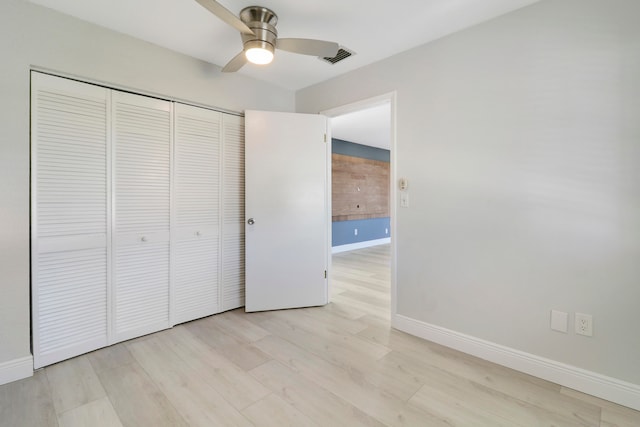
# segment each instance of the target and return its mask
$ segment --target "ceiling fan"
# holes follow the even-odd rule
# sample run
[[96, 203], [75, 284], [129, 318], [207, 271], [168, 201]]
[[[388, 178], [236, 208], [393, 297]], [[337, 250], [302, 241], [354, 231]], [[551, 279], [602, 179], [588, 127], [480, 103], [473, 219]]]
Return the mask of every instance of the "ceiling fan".
[[259, 6], [252, 6], [242, 9], [239, 18], [215, 0], [195, 0], [201, 5], [229, 25], [240, 31], [243, 44], [243, 50], [226, 64], [221, 72], [233, 72], [237, 71], [248, 62], [256, 64], [268, 64], [273, 60], [274, 50], [278, 49], [301, 54], [323, 57], [335, 57], [340, 47], [337, 43], [319, 40], [296, 38], [278, 38], [276, 27], [278, 17], [272, 10]]

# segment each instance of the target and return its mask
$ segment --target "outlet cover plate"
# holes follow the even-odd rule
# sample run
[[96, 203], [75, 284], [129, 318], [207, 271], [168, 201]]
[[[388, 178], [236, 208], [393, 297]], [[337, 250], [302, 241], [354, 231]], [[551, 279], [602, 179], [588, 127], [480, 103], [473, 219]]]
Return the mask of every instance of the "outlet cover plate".
[[591, 315], [582, 313], [577, 313], [576, 311], [575, 316], [575, 330], [576, 334], [592, 337], [593, 335], [593, 320]]

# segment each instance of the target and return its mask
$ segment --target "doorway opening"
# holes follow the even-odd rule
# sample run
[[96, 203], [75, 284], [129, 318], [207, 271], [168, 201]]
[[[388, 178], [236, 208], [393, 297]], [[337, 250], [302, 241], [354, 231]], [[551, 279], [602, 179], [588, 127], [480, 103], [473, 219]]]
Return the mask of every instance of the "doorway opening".
[[[395, 162], [395, 92], [323, 111], [330, 120], [332, 143], [331, 167], [332, 173], [332, 201], [331, 212], [332, 224], [329, 245], [332, 249], [333, 271], [338, 275], [345, 275], [350, 266], [356, 271], [364, 269], [377, 276], [372, 286], [384, 289], [385, 295], [378, 293], [382, 298], [361, 294], [362, 298], [370, 297], [385, 312], [383, 317], [392, 320], [396, 313], [395, 302], [396, 289], [395, 272], [395, 213]], [[358, 298], [358, 291], [366, 290], [346, 288], [339, 276], [330, 283], [329, 294], [338, 298]]]

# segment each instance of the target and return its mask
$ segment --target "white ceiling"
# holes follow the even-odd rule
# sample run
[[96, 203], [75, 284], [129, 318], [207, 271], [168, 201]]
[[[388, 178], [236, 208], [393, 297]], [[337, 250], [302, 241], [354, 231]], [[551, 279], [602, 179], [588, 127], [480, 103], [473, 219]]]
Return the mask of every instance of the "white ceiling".
[[[280, 37], [314, 38], [338, 42], [357, 54], [335, 65], [330, 65], [313, 57], [278, 51], [273, 63], [267, 66], [245, 65], [240, 73], [293, 90], [297, 90], [382, 59], [527, 5], [539, 0], [402, 0], [220, 0], [221, 4], [236, 14], [243, 8], [257, 3], [275, 11], [279, 17], [277, 27]], [[242, 46], [239, 34], [193, 0], [28, 0], [30, 1], [88, 21], [217, 65], [223, 66], [241, 50]]]
[[331, 128], [332, 138], [335, 138], [359, 144], [371, 146], [386, 149], [390, 149], [391, 128], [391, 118], [390, 103], [387, 102], [383, 104], [366, 108], [335, 117], [331, 117]]

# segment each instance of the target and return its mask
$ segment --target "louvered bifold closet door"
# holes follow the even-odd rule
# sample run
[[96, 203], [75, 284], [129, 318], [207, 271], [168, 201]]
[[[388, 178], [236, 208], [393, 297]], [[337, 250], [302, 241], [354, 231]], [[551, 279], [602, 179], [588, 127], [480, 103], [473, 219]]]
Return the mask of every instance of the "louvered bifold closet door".
[[170, 195], [171, 150], [172, 140], [172, 103], [136, 95], [113, 91], [112, 99], [113, 119], [113, 165], [114, 216], [113, 220], [114, 254], [113, 295], [114, 341], [121, 341], [169, 327]]
[[244, 118], [228, 114], [223, 114], [223, 158], [222, 213], [223, 217], [222, 238], [222, 264], [221, 311], [244, 306], [245, 290], [245, 238], [244, 234], [245, 210], [245, 186], [244, 182], [245, 174], [244, 143]]
[[175, 103], [174, 178], [174, 219], [172, 229], [174, 246], [173, 279], [173, 325], [218, 313], [219, 294], [220, 198], [220, 139], [221, 113], [206, 109]]
[[107, 345], [108, 323], [107, 307], [108, 259], [108, 161], [107, 150], [108, 128], [108, 89], [34, 72], [31, 79], [32, 189], [32, 309], [34, 366], [39, 368]]

